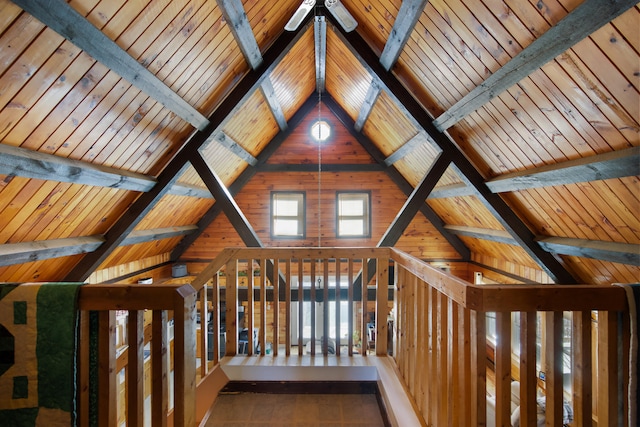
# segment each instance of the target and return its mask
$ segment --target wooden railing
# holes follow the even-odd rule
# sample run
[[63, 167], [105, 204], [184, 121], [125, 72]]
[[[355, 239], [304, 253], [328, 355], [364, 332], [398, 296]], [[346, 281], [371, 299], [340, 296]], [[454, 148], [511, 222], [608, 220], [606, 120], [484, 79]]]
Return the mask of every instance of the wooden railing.
[[[195, 396], [196, 386], [196, 291], [189, 285], [86, 285], [80, 289], [79, 306], [81, 313], [80, 344], [79, 425], [91, 425], [93, 419], [100, 426], [119, 426], [117, 411], [119, 372], [116, 344], [115, 315], [117, 311], [128, 310], [126, 362], [121, 364], [125, 365], [126, 426], [143, 426], [145, 395], [144, 385], [145, 343], [151, 341], [150, 359], [152, 376], [150, 393], [151, 401], [151, 426], [196, 426]], [[151, 338], [145, 340], [144, 313], [147, 309], [152, 312]], [[169, 313], [173, 315], [173, 340], [175, 351], [171, 352], [168, 335]], [[93, 336], [97, 328], [97, 338]], [[92, 373], [97, 369], [97, 377]], [[171, 393], [175, 397], [170, 401]], [[97, 346], [91, 343], [97, 341]]]
[[[546, 404], [545, 423], [549, 426], [563, 426], [563, 401], [567, 400], [573, 411], [573, 426], [591, 426], [595, 420], [598, 426], [625, 426], [628, 411], [625, 384], [628, 374], [629, 325], [626, 298], [622, 288], [614, 286], [570, 285], [535, 285], [476, 286], [447, 274], [399, 251], [391, 250], [391, 258], [395, 266], [397, 339], [395, 345], [396, 362], [409, 391], [428, 425], [487, 426], [487, 394], [495, 397], [495, 426], [511, 426], [511, 382], [516, 378], [520, 384], [520, 426], [536, 426], [536, 397], [542, 395]], [[520, 326], [519, 345], [512, 347], [512, 313], [518, 313]], [[563, 348], [563, 314], [570, 314], [570, 346]], [[570, 359], [569, 393], [563, 389], [563, 358], [567, 354]], [[486, 329], [488, 313], [495, 313], [495, 332], [497, 342], [493, 345]], [[495, 377], [494, 384], [489, 384], [488, 372]], [[536, 346], [541, 352], [537, 361]]]
[[[92, 285], [81, 288], [80, 309], [99, 311], [99, 390], [97, 408], [102, 425], [116, 425], [116, 374], [126, 365], [126, 425], [142, 425], [144, 344], [151, 340], [152, 380], [152, 426], [190, 426], [198, 424], [217, 393], [209, 380], [218, 370], [219, 357], [239, 355], [268, 357], [296, 355], [365, 357], [369, 354], [393, 358], [405, 388], [421, 418], [429, 425], [481, 426], [495, 416], [495, 426], [510, 425], [511, 381], [520, 381], [520, 426], [536, 426], [536, 397], [543, 394], [546, 404], [546, 425], [562, 425], [564, 399], [571, 402], [576, 426], [589, 426], [596, 419], [599, 426], [623, 425], [625, 390], [617, 378], [628, 375], [626, 355], [617, 348], [629, 349], [628, 315], [624, 291], [617, 287], [577, 285], [527, 285], [483, 286], [467, 283], [404, 253], [390, 248], [227, 248], [188, 285]], [[113, 310], [129, 310], [128, 350], [119, 363], [115, 356]], [[571, 387], [568, 396], [563, 388], [563, 319], [571, 312], [570, 333]], [[89, 417], [91, 383], [87, 372], [81, 376], [81, 423]], [[142, 310], [153, 310], [152, 333], [144, 337]], [[175, 333], [174, 352], [167, 338], [168, 309], [173, 312]], [[173, 361], [175, 395], [172, 411], [167, 378], [173, 369], [165, 361]], [[511, 346], [512, 317], [519, 318], [519, 343]], [[495, 339], [487, 331], [487, 318], [495, 318]], [[88, 316], [84, 316], [82, 342], [88, 342]], [[199, 387], [209, 384], [205, 393]], [[245, 313], [240, 324], [241, 308]], [[367, 325], [375, 323], [373, 332]]]

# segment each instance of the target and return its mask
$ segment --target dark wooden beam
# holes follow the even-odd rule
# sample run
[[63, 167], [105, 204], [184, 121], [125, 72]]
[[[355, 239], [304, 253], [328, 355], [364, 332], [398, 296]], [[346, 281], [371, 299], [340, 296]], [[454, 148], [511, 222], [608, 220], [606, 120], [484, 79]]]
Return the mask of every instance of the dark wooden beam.
[[84, 256], [80, 263], [66, 276], [65, 281], [84, 281], [109, 255], [136, 226], [164, 195], [188, 166], [190, 159], [200, 155], [198, 150], [209, 140], [217, 129], [223, 126], [260, 85], [263, 81], [304, 33], [308, 28], [308, 20], [306, 25], [302, 25], [297, 32], [283, 32], [264, 55], [264, 61], [258, 69], [250, 70], [215, 110], [210, 118], [210, 122], [204, 131], [196, 132], [177, 153], [157, 178], [157, 184], [148, 192], [142, 194], [116, 222], [105, 235], [107, 241], [95, 251]]
[[358, 117], [354, 125], [354, 129], [358, 132], [360, 132], [369, 116], [378, 97], [381, 91], [379, 85], [373, 80], [369, 87], [362, 106], [360, 108]]
[[325, 89], [326, 71], [326, 22], [324, 16], [315, 16], [314, 23], [314, 35], [315, 57], [316, 83], [316, 91], [319, 93], [324, 93]]
[[266, 78], [263, 82], [261, 86], [261, 91], [268, 105], [273, 116], [277, 123], [280, 130], [286, 130], [288, 125], [285, 117], [280, 103], [276, 95], [270, 78]]
[[423, 145], [423, 144], [427, 143], [427, 137], [422, 131], [415, 135], [415, 136], [405, 143], [400, 147], [393, 153], [387, 157], [384, 161], [385, 165], [390, 166], [410, 153], [418, 147]]
[[[257, 172], [267, 172], [271, 173], [284, 172], [318, 172], [319, 164], [264, 164], [256, 167]], [[383, 171], [387, 168], [379, 164], [323, 164], [321, 166], [323, 172], [378, 172]]]
[[533, 171], [527, 170], [503, 175], [486, 182], [488, 188], [494, 193], [515, 191], [550, 186], [565, 185], [574, 183], [634, 176], [640, 175], [640, 147], [634, 147], [623, 150], [614, 151], [555, 164], [536, 167]]
[[409, 37], [421, 15], [424, 8], [428, 0], [403, 0], [397, 16], [380, 58], [380, 62], [384, 68], [388, 71], [393, 67], [404, 47]]
[[237, 142], [232, 138], [222, 131], [220, 131], [215, 134], [214, 140], [237, 156], [244, 161], [253, 166], [257, 163], [257, 159], [243, 147]]
[[440, 153], [434, 161], [420, 183], [415, 188], [377, 245], [379, 247], [390, 247], [396, 244], [408, 226], [427, 199], [427, 197], [448, 167], [451, 161], [446, 154]]
[[[289, 126], [286, 131], [279, 132], [272, 140], [260, 153], [257, 158], [257, 162], [255, 167], [246, 168], [234, 182], [229, 187], [229, 192], [232, 196], [238, 194], [251, 179], [291, 134], [295, 129], [314, 108], [317, 108], [317, 97], [311, 96], [307, 100], [293, 116], [289, 122]], [[198, 223], [199, 232], [184, 237], [180, 243], [173, 250], [170, 258], [175, 261], [179, 259], [182, 255], [213, 222], [222, 211], [222, 205], [215, 203], [203, 216]]]
[[558, 237], [539, 237], [538, 241], [541, 246], [547, 250], [556, 254], [588, 258], [630, 265], [636, 266], [640, 266], [640, 245], [636, 244], [600, 241]]
[[263, 246], [261, 241], [224, 184], [213, 170], [209, 166], [209, 165], [199, 152], [191, 159], [191, 163], [216, 200], [216, 204], [220, 204], [223, 211], [247, 247], [261, 247]]
[[258, 68], [262, 63], [263, 59], [258, 45], [249, 22], [243, 6], [240, 0], [216, 0], [231, 31], [242, 52], [245, 59], [252, 69]]
[[534, 241], [534, 235], [499, 195], [492, 193], [485, 184], [483, 177], [446, 134], [437, 129], [429, 115], [395, 76], [381, 66], [376, 55], [363, 38], [356, 32], [346, 33], [340, 30], [339, 25], [334, 27], [345, 44], [371, 75], [379, 79], [383, 87], [398, 104], [402, 105], [411, 118], [417, 122], [437, 145], [452, 158], [452, 165], [460, 175], [462, 180], [473, 188], [485, 206], [533, 259], [557, 283], [575, 283], [576, 279], [569, 273], [555, 256], [544, 250]]
[[208, 120], [200, 113], [114, 42], [77, 12], [64, 0], [11, 0], [16, 4], [75, 45], [154, 99], [199, 130], [203, 130], [208, 125]]
[[576, 44], [629, 9], [636, 5], [637, 0], [585, 0], [559, 22], [535, 40], [518, 54], [450, 108], [435, 120], [434, 125], [439, 131], [444, 131], [466, 116], [494, 98]]
[[[50, 154], [29, 150], [0, 143], [0, 175], [17, 176], [27, 178], [113, 188], [130, 191], [147, 192], [157, 184], [155, 178], [140, 174], [85, 162], [61, 157]], [[212, 197], [206, 189], [175, 183], [168, 192], [175, 195], [205, 198]]]
[[[385, 157], [375, 145], [363, 134], [355, 131], [353, 121], [350, 117], [337, 103], [331, 96], [326, 96], [322, 98], [327, 106], [350, 133], [363, 147], [375, 161], [382, 165], [384, 162]], [[420, 211], [427, 219], [459, 254], [463, 260], [469, 260], [471, 255], [469, 250], [463, 242], [458, 237], [447, 231], [444, 227], [444, 223], [440, 217], [434, 212], [428, 204], [424, 203], [420, 206]], [[394, 166], [385, 168], [385, 172], [390, 178], [406, 196], [410, 196], [414, 189], [404, 177]]]

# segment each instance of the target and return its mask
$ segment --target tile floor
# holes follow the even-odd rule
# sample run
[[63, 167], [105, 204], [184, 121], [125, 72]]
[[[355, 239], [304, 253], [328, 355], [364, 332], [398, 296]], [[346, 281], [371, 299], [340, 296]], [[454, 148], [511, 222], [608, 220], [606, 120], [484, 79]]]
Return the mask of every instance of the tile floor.
[[255, 393], [232, 393], [219, 395], [214, 404], [212, 417], [208, 421], [205, 427], [227, 427], [250, 426], [275, 427], [316, 427], [334, 427], [351, 426], [384, 427], [384, 423], [374, 394], [277, 394]]

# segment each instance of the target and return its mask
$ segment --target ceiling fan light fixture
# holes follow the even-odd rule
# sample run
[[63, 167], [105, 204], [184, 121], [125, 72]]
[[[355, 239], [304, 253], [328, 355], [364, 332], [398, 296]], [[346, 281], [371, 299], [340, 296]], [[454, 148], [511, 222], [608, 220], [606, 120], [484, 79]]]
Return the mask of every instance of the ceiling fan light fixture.
[[354, 30], [358, 26], [357, 22], [341, 2], [340, 0], [325, 0], [325, 7], [331, 12], [334, 17], [340, 24], [346, 32], [350, 32]]
[[316, 0], [304, 0], [290, 19], [285, 26], [285, 30], [290, 31], [295, 31], [300, 25], [308, 13], [312, 10], [316, 3]]

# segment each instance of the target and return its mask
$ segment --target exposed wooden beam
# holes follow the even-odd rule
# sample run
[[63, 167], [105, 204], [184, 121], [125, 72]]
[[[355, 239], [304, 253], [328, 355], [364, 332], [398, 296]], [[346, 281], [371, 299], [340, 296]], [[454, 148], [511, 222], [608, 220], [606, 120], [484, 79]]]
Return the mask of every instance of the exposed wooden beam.
[[457, 235], [475, 238], [513, 245], [518, 245], [518, 242], [507, 232], [503, 230], [496, 230], [465, 226], [453, 225], [445, 225], [445, 228], [451, 232]]
[[419, 132], [415, 136], [405, 143], [400, 147], [393, 153], [387, 157], [384, 161], [385, 165], [390, 166], [399, 160], [403, 158], [418, 147], [426, 143], [427, 141], [427, 136], [423, 132]]
[[[361, 133], [354, 130], [354, 123], [350, 116], [329, 95], [322, 98], [327, 106], [351, 134], [356, 139], [375, 161], [382, 165], [385, 158], [378, 148], [365, 136]], [[427, 203], [420, 204], [420, 211], [427, 219], [459, 254], [463, 260], [469, 260], [471, 255], [469, 250], [459, 238], [446, 230], [442, 220], [432, 209]], [[394, 166], [385, 168], [385, 172], [389, 177], [406, 196], [410, 196], [414, 189], [404, 177]]]
[[199, 130], [203, 130], [209, 123], [205, 117], [153, 74], [70, 6], [65, 0], [11, 0], [16, 4], [94, 58], [176, 114]]
[[[28, 178], [95, 186], [115, 188], [124, 190], [146, 192], [156, 185], [155, 178], [140, 174], [85, 162], [61, 157], [50, 154], [29, 150], [0, 143], [0, 175], [7, 175]], [[205, 198], [213, 198], [207, 190], [193, 186], [175, 183], [169, 191], [170, 194]]]
[[397, 103], [401, 105], [411, 119], [416, 121], [419, 125], [442, 150], [450, 155], [452, 159], [452, 165], [460, 175], [461, 179], [474, 189], [485, 206], [542, 269], [557, 283], [575, 283], [576, 280], [553, 255], [543, 250], [534, 240], [534, 235], [499, 195], [492, 193], [485, 184], [482, 176], [475, 167], [464, 155], [447, 135], [436, 128], [433, 124], [433, 120], [396, 77], [381, 66], [376, 55], [363, 38], [356, 32], [346, 33], [340, 30], [339, 25], [334, 25], [339, 37], [370, 74], [379, 80], [382, 86]]
[[198, 150], [210, 140], [215, 131], [225, 124], [258, 87], [309, 27], [308, 22], [295, 32], [283, 32], [267, 51], [264, 56], [264, 62], [258, 69], [249, 71], [216, 109], [211, 116], [209, 125], [204, 131], [196, 132], [177, 153], [157, 178], [157, 184], [148, 192], [142, 194], [116, 222], [109, 230], [106, 235], [106, 242], [95, 251], [84, 256], [80, 263], [66, 276], [65, 281], [84, 281], [109, 255], [135, 227], [155, 205], [175, 182], [189, 164], [190, 159], [200, 155]]
[[630, 8], [636, 6], [637, 0], [585, 0], [559, 22], [539, 37], [503, 66], [494, 73], [435, 120], [434, 124], [438, 130], [443, 131], [452, 126], [460, 120], [526, 77], [530, 74], [603, 26], [607, 24]]
[[533, 171], [528, 170], [502, 175], [485, 183], [493, 193], [513, 191], [550, 186], [565, 185], [574, 183], [634, 176], [640, 175], [640, 147], [634, 147], [623, 150], [614, 151], [555, 164], [536, 167]]
[[124, 246], [172, 238], [179, 237], [196, 232], [199, 228], [195, 225], [187, 225], [185, 226], [179, 226], [145, 230], [135, 230], [128, 235], [119, 246]]
[[640, 245], [634, 244], [614, 242], [598, 241], [571, 238], [553, 237], [539, 237], [538, 241], [541, 246], [547, 250], [556, 254], [583, 257], [617, 263], [640, 266]]
[[220, 131], [215, 134], [214, 140], [226, 148], [238, 157], [253, 166], [257, 162], [256, 158], [237, 142], [232, 138], [222, 131]]
[[354, 125], [354, 129], [358, 132], [362, 130], [366, 122], [381, 91], [380, 86], [373, 80], [369, 87], [362, 106], [360, 108], [358, 117]]
[[[311, 96], [307, 100], [293, 116], [289, 122], [289, 126], [286, 131], [279, 132], [264, 149], [260, 153], [257, 158], [256, 167], [246, 168], [234, 182], [229, 187], [229, 191], [231, 195], [237, 195], [258, 171], [277, 150], [293, 131], [312, 110], [317, 107], [317, 97]], [[199, 232], [184, 237], [182, 241], [173, 250], [170, 258], [175, 261], [179, 259], [181, 256], [210, 225], [222, 211], [221, 205], [216, 203], [203, 216], [198, 222]]]
[[326, 22], [324, 16], [315, 16], [314, 25], [314, 35], [315, 57], [316, 81], [316, 91], [319, 93], [324, 93], [325, 89], [326, 61]]
[[249, 22], [243, 6], [240, 0], [216, 0], [217, 3], [221, 10], [226, 21], [248, 64], [255, 70], [262, 64], [263, 59], [258, 45]]
[[[0, 245], [0, 266], [12, 265], [60, 257], [70, 256], [94, 251], [104, 243], [105, 237], [101, 235], [89, 236], [56, 239]], [[124, 246], [177, 237], [192, 233], [197, 230], [197, 226], [190, 225], [188, 226], [172, 227], [148, 230], [135, 230], [121, 242], [120, 246]]]
[[223, 211], [246, 245], [250, 247], [263, 247], [262, 242], [224, 184], [217, 175], [210, 167], [206, 160], [198, 152], [190, 161], [203, 181], [207, 186], [216, 200], [216, 204], [220, 204]]
[[409, 37], [421, 15], [424, 8], [428, 0], [403, 0], [393, 26], [382, 53], [380, 57], [380, 62], [384, 68], [388, 71], [393, 67], [404, 47]]
[[433, 199], [455, 197], [476, 195], [474, 189], [469, 187], [463, 183], [457, 183], [438, 187], [434, 189], [428, 198]]
[[445, 153], [440, 153], [434, 161], [420, 183], [415, 188], [377, 245], [378, 247], [395, 246], [402, 235], [421, 207], [425, 202], [428, 195], [439, 180], [449, 165], [451, 161]]
[[263, 82], [261, 86], [261, 91], [266, 100], [272, 114], [277, 123], [280, 130], [286, 130], [288, 125], [285, 117], [280, 103], [276, 95], [270, 78], [266, 78]]
[[91, 236], [87, 237], [81, 237], [57, 239], [30, 242], [6, 244], [0, 245], [0, 266], [5, 266], [25, 263], [60, 257], [70, 256], [95, 251], [99, 246], [103, 244], [104, 240], [101, 236]]
[[[323, 164], [321, 166], [323, 172], [378, 172], [383, 171], [386, 169], [383, 165], [377, 164]], [[256, 167], [258, 172], [268, 172], [272, 173], [283, 172], [318, 172], [319, 164], [264, 164]]]

